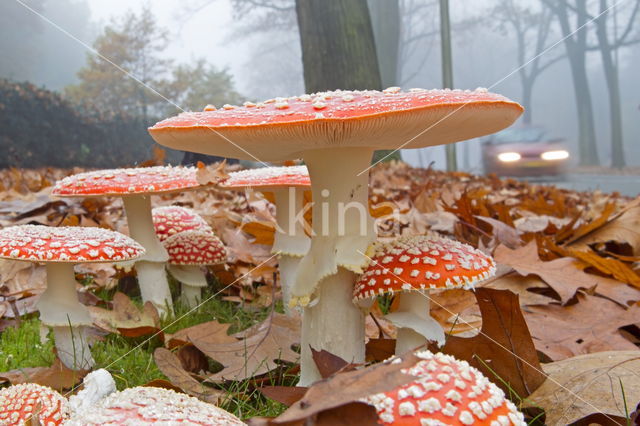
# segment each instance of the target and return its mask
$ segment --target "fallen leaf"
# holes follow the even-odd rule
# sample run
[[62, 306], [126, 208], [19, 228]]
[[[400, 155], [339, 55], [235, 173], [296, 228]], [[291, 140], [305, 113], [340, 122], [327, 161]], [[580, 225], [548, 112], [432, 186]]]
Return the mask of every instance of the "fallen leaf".
[[218, 339], [211, 339], [204, 335], [196, 337], [189, 336], [190, 342], [206, 355], [222, 364], [223, 368], [220, 372], [210, 375], [206, 380], [215, 382], [222, 380], [242, 380], [266, 373], [278, 367], [278, 361], [296, 362], [300, 355], [291, 348], [299, 343], [300, 323], [282, 314], [272, 313], [265, 321], [235, 335], [243, 340], [227, 343], [220, 343]]
[[285, 405], [290, 406], [302, 398], [305, 394], [308, 388], [304, 387], [278, 386], [264, 386], [259, 389], [261, 393], [262, 393], [269, 398], [279, 402]]
[[141, 311], [124, 293], [116, 292], [112, 300], [113, 309], [109, 310], [93, 306], [87, 307], [94, 322], [98, 327], [109, 332], [114, 333], [120, 332], [132, 337], [153, 333], [159, 330], [160, 321], [157, 311], [150, 302], [146, 302]]
[[0, 378], [13, 384], [26, 383], [35, 383], [61, 391], [72, 388], [81, 381], [84, 376], [89, 373], [89, 370], [74, 370], [70, 369], [63, 364], [57, 356], [52, 365], [48, 367], [41, 367], [23, 368], [0, 373]]
[[630, 412], [640, 398], [640, 351], [608, 351], [593, 354], [581, 355], [561, 361], [550, 363], [543, 366], [549, 378], [528, 398], [527, 403], [532, 406], [539, 406], [545, 410], [547, 425], [572, 424], [592, 414], [600, 414], [611, 417], [617, 421], [626, 419], [625, 404]]
[[180, 330], [166, 338], [166, 344], [167, 348], [172, 349], [181, 346], [191, 344], [191, 339], [198, 340], [204, 338], [209, 342], [228, 343], [237, 341], [238, 340], [228, 335], [229, 324], [220, 323], [214, 320], [183, 329]]
[[520, 237], [517, 230], [503, 222], [493, 218], [475, 215], [476, 218], [489, 224], [492, 226], [492, 233], [497, 242], [511, 249], [514, 249], [522, 244]]
[[[539, 290], [549, 289], [548, 285], [544, 283], [541, 279], [534, 275], [522, 276], [514, 273], [510, 273], [490, 282], [487, 286], [491, 288], [509, 290], [518, 295], [521, 307], [532, 305], [546, 304], [557, 301], [551, 297], [535, 292], [528, 290], [532, 289]], [[629, 287], [623, 284], [623, 287]]]
[[325, 350], [318, 351], [311, 347], [312, 357], [320, 374], [322, 378], [326, 378], [334, 374], [349, 364], [343, 359]]
[[635, 305], [626, 309], [604, 298], [577, 293], [577, 303], [566, 306], [553, 305], [531, 306], [525, 314], [536, 348], [555, 361], [582, 354], [613, 350], [627, 350], [636, 349], [635, 345], [621, 335], [618, 329], [627, 325], [636, 323], [640, 317], [640, 307]]
[[181, 361], [177, 356], [167, 349], [161, 347], [154, 350], [154, 359], [158, 367], [163, 374], [168, 377], [172, 384], [178, 387], [188, 394], [210, 403], [216, 404], [224, 392], [204, 385], [192, 377], [186, 370], [182, 368]]
[[337, 374], [329, 378], [316, 382], [308, 389], [303, 398], [298, 401], [276, 419], [271, 420], [271, 424], [285, 424], [315, 417], [319, 413], [357, 401], [367, 396], [377, 393], [387, 391], [414, 381], [415, 377], [402, 372], [418, 363], [419, 359], [411, 352], [402, 356], [400, 362], [391, 363], [389, 362], [376, 364], [366, 368], [354, 370]]
[[594, 289], [596, 293], [612, 298], [617, 301], [629, 297], [633, 301], [640, 293], [632, 292], [626, 289], [617, 296], [612, 288], [615, 284], [608, 278], [584, 272], [583, 269], [586, 265], [573, 258], [565, 257], [546, 262], [539, 259], [536, 241], [532, 241], [526, 246], [513, 250], [501, 245], [494, 252], [495, 261], [513, 267], [518, 273], [524, 276], [532, 274], [538, 276], [558, 294], [562, 303], [565, 304], [574, 297], [578, 289]]
[[591, 245], [595, 243], [604, 243], [610, 241], [628, 244], [631, 248], [634, 255], [640, 255], [640, 202], [637, 198], [636, 200], [620, 212], [614, 216], [604, 224], [588, 233], [581, 235], [570, 242], [569, 247], [580, 250], [586, 250]]
[[202, 185], [218, 184], [220, 182], [230, 177], [229, 176], [225, 169], [226, 169], [226, 160], [215, 164], [207, 166], [200, 162], [197, 163], [196, 179], [199, 184]]
[[480, 332], [477, 336], [470, 338], [463, 338], [455, 336], [449, 336], [442, 352], [450, 354], [459, 359], [466, 360], [499, 386], [508, 394], [514, 392], [521, 397], [526, 397], [541, 385], [544, 379], [532, 338], [520, 308], [518, 296], [509, 291], [486, 288], [479, 288], [475, 292], [482, 316], [482, 327]]

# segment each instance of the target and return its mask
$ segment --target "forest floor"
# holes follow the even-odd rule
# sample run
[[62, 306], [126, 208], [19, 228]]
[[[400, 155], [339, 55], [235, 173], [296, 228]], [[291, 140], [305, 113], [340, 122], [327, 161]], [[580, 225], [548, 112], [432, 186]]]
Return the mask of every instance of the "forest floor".
[[[475, 291], [454, 290], [432, 294], [432, 314], [451, 335], [441, 350], [469, 361], [503, 389], [525, 411], [531, 424], [566, 424], [602, 416], [625, 424], [640, 401], [639, 355], [640, 331], [640, 201], [619, 194], [575, 191], [514, 180], [413, 168], [399, 163], [379, 165], [371, 171], [370, 207], [382, 238], [436, 231], [491, 253], [499, 266], [497, 275]], [[96, 367], [110, 370], [120, 389], [141, 384], [172, 388], [218, 404], [244, 418], [277, 416], [306, 390], [281, 391], [296, 384], [300, 320], [282, 315], [276, 262], [270, 256], [274, 227], [273, 206], [260, 194], [211, 189], [154, 197], [154, 205], [180, 205], [191, 207], [206, 219], [230, 250], [227, 265], [209, 268], [209, 284], [201, 305], [192, 311], [176, 303], [174, 316], [161, 319], [153, 307], [141, 304], [135, 281], [135, 272], [107, 265], [77, 267], [78, 295], [92, 313]], [[60, 366], [50, 340], [42, 344], [36, 302], [45, 285], [44, 267], [22, 262], [1, 261], [0, 266], [0, 378], [7, 382], [39, 382], [72, 394], [87, 371], [74, 371]], [[57, 199], [50, 197], [51, 183], [77, 170], [41, 169], [0, 171], [0, 226], [22, 224], [102, 226], [127, 233], [121, 202], [115, 199]], [[367, 362], [379, 362], [393, 352], [395, 329], [383, 316], [396, 306], [388, 299], [380, 299], [367, 318]], [[342, 372], [329, 375], [329, 383], [339, 382]], [[177, 300], [179, 286], [171, 283]]]

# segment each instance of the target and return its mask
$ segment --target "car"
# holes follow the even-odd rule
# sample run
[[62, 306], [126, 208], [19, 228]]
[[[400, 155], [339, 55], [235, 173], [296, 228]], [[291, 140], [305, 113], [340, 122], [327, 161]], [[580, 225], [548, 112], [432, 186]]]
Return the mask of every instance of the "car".
[[548, 133], [544, 128], [536, 126], [520, 126], [509, 128], [489, 136], [482, 141], [482, 157], [485, 174], [494, 173], [499, 176], [533, 176], [537, 177], [550, 175], [555, 176], [562, 175], [566, 172], [570, 156], [565, 139], [547, 137]]

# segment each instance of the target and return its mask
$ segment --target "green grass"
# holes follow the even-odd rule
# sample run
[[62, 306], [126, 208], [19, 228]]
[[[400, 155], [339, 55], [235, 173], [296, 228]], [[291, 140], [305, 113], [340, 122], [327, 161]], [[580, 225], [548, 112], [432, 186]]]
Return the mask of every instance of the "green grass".
[[[127, 338], [114, 334], [109, 334], [101, 341], [95, 342], [91, 350], [96, 363], [95, 368], [105, 368], [112, 374], [119, 390], [129, 387], [144, 385], [155, 379], [167, 379], [156, 366], [153, 356], [154, 349], [163, 345], [158, 337], [143, 336], [136, 338]], [[254, 308], [220, 300], [205, 293], [203, 298], [208, 300], [193, 311], [180, 303], [174, 305], [175, 315], [162, 320], [161, 327], [168, 333], [174, 333], [179, 330], [213, 320], [231, 324], [230, 333], [235, 333], [264, 320], [269, 312], [269, 308]], [[40, 320], [33, 318], [23, 320], [19, 327], [6, 329], [0, 335], [0, 371], [29, 367], [48, 366], [53, 362], [53, 343], [50, 339], [46, 344], [40, 343]], [[223, 407], [246, 419], [255, 416], [276, 416], [287, 407], [263, 396], [255, 387], [251, 380], [224, 384], [224, 389], [229, 395], [228, 399], [223, 403]], [[293, 385], [298, 377], [274, 373], [268, 380], [269, 384], [278, 385]], [[99, 295], [106, 300], [110, 299], [115, 291], [103, 292]], [[133, 301], [140, 307], [142, 303], [134, 297]], [[281, 305], [275, 308], [281, 311]]]

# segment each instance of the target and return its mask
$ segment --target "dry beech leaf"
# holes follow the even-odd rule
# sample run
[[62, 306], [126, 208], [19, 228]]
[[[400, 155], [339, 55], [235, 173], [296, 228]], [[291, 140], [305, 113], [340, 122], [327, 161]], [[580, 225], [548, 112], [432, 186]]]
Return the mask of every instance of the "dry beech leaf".
[[224, 392], [219, 390], [213, 389], [200, 383], [195, 379], [183, 368], [180, 360], [177, 356], [167, 349], [159, 347], [154, 352], [154, 359], [158, 367], [163, 374], [168, 377], [171, 383], [181, 389], [188, 394], [210, 403], [216, 404]]
[[272, 246], [274, 242], [275, 228], [274, 224], [270, 222], [262, 221], [250, 221], [252, 222], [243, 223], [240, 228], [240, 229], [253, 237], [252, 244], [258, 244]]
[[325, 350], [318, 351], [311, 347], [312, 357], [320, 374], [323, 379], [329, 377], [350, 364], [345, 361], [345, 360]]
[[556, 361], [582, 354], [612, 350], [627, 350], [636, 349], [635, 345], [620, 334], [619, 328], [636, 323], [640, 317], [640, 306], [634, 305], [626, 309], [602, 297], [586, 295], [579, 293], [577, 297], [577, 303], [566, 306], [553, 305], [531, 306], [525, 314], [536, 348], [551, 359]]
[[609, 416], [614, 420], [626, 425], [625, 403], [630, 412], [640, 398], [640, 351], [609, 351], [583, 355], [544, 365], [544, 369], [549, 378], [528, 398], [527, 403], [532, 406], [539, 406], [545, 410], [547, 424], [552, 425], [571, 424], [594, 414]]
[[[515, 273], [511, 273], [491, 281], [486, 287], [511, 291], [519, 296], [520, 305], [523, 307], [530, 305], [537, 305], [551, 303], [555, 302], [556, 300], [543, 294], [531, 291], [530, 289], [542, 290], [549, 289], [549, 286], [536, 276], [532, 275], [524, 276]], [[620, 286], [624, 288], [629, 286]]]
[[235, 380], [242, 380], [266, 373], [278, 367], [278, 361], [296, 362], [300, 356], [292, 348], [294, 344], [299, 344], [300, 324], [298, 319], [293, 319], [279, 313], [272, 313], [265, 321], [235, 335], [243, 340], [227, 343], [221, 343], [216, 339], [210, 339], [205, 335], [194, 337], [190, 336], [190, 342], [206, 355], [222, 364], [223, 368], [220, 372], [210, 375], [207, 379], [208, 381]]
[[[482, 326], [480, 334], [471, 338], [464, 338], [453, 336], [449, 336], [442, 352], [450, 354], [459, 359], [466, 360], [499, 386], [507, 393], [515, 392], [521, 397], [525, 397], [533, 392], [544, 380], [544, 375], [541, 370], [535, 347], [520, 308], [517, 295], [509, 291], [484, 288], [480, 288], [475, 291], [482, 316]], [[505, 387], [503, 381], [509, 384], [510, 389]], [[502, 379], [498, 381], [495, 375]]]
[[56, 357], [52, 365], [48, 367], [41, 367], [23, 368], [0, 373], [0, 379], [8, 381], [12, 384], [27, 383], [36, 383], [41, 385], [50, 387], [59, 391], [71, 388], [80, 382], [85, 375], [89, 373], [89, 370], [72, 370], [67, 367]]

